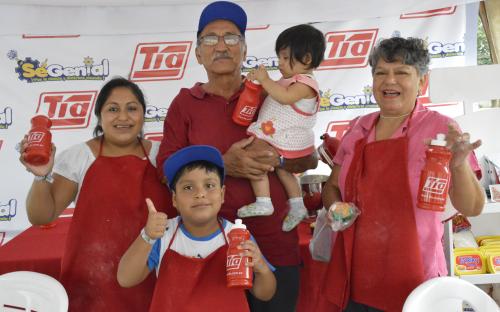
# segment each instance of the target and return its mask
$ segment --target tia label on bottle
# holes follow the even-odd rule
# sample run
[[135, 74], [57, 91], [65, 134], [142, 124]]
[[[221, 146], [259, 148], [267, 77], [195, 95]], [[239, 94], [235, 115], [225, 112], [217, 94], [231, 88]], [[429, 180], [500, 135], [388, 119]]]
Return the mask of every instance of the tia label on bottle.
[[228, 235], [229, 241], [229, 247], [227, 253], [226, 271], [227, 283], [227, 287], [235, 287], [248, 289], [252, 287], [253, 272], [251, 267], [247, 266], [250, 257], [239, 255], [244, 251], [236, 247], [243, 242], [250, 239], [250, 234], [245, 225], [243, 224], [241, 219], [236, 219], [234, 225]]
[[233, 112], [232, 118], [235, 123], [243, 126], [247, 126], [251, 124], [255, 115], [257, 110], [260, 103], [260, 98], [262, 87], [257, 81], [246, 80], [244, 89], [241, 94], [239, 98], [235, 108]]
[[31, 119], [32, 128], [29, 132], [27, 146], [25, 152], [24, 161], [30, 164], [35, 165], [43, 165], [48, 163], [51, 155], [52, 149], [52, 145], [51, 134], [49, 130], [52, 125], [51, 121], [48, 117], [41, 115], [37, 115]]
[[445, 134], [438, 134], [436, 139], [431, 141], [431, 145], [426, 152], [426, 162], [420, 176], [419, 191], [417, 197], [417, 207], [428, 210], [439, 211], [444, 211], [448, 194], [449, 185], [451, 176], [449, 166], [449, 162], [451, 158], [451, 151], [446, 147]]

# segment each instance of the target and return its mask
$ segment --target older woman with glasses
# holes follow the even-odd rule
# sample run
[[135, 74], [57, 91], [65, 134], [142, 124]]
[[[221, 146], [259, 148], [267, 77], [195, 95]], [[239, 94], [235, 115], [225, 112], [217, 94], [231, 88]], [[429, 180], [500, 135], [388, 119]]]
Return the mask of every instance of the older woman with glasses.
[[470, 216], [479, 215], [484, 204], [484, 196], [473, 170], [479, 169], [472, 151], [481, 145], [480, 141], [469, 143], [467, 133], [462, 134], [452, 119], [436, 112], [428, 110], [415, 100], [428, 77], [429, 54], [422, 39], [389, 38], [381, 41], [375, 48], [370, 57], [373, 79], [373, 92], [381, 111], [352, 120], [350, 129], [343, 138], [335, 158], [332, 173], [326, 184], [322, 195], [325, 208], [336, 202], [352, 202], [360, 208], [361, 213], [352, 226], [338, 233], [324, 286], [327, 298], [346, 311], [400, 311], [407, 296], [418, 285], [428, 279], [447, 274], [442, 238], [444, 229], [441, 220], [442, 213], [416, 208], [420, 173], [425, 163], [426, 140], [436, 138], [437, 133], [447, 133], [446, 140], [452, 154], [450, 165], [451, 176], [450, 199], [455, 208], [464, 215]]

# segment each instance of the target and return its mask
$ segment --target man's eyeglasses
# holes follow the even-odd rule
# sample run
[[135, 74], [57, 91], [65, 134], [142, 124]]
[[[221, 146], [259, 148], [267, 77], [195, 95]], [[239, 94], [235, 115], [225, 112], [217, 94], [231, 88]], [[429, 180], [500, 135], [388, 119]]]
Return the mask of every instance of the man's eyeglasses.
[[240, 35], [234, 34], [227, 34], [222, 36], [214, 35], [209, 35], [203, 36], [198, 39], [201, 44], [208, 46], [214, 46], [218, 44], [220, 38], [223, 38], [225, 44], [229, 46], [234, 46], [240, 43], [243, 39], [244, 38]]

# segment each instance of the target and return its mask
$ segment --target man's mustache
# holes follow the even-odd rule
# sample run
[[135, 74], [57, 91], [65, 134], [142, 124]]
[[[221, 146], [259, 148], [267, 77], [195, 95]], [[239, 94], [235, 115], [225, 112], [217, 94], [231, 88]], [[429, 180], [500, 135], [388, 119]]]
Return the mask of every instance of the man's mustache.
[[220, 53], [216, 53], [213, 59], [214, 60], [225, 59], [229, 59], [232, 57], [228, 54], [230, 53], [224, 52], [218, 52]]

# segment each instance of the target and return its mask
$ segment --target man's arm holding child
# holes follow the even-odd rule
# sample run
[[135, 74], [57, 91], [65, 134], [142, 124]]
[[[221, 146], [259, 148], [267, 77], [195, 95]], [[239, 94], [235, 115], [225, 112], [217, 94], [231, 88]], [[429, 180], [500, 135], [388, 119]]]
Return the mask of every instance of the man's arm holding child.
[[263, 257], [256, 243], [250, 240], [248, 240], [239, 246], [240, 249], [244, 250], [243, 254], [246, 256], [251, 257], [252, 261], [247, 265], [253, 267], [254, 277], [253, 286], [251, 290], [250, 290], [253, 295], [260, 300], [264, 301], [268, 301], [274, 296], [276, 289], [276, 280], [274, 274], [271, 270], [266, 262]]
[[[250, 137], [241, 140], [234, 143], [224, 155], [224, 163], [227, 175], [235, 177], [246, 178], [252, 180], [260, 180], [264, 174], [274, 171], [274, 167], [280, 166], [280, 156], [273, 147], [261, 140], [255, 140], [255, 137]], [[285, 159], [281, 167], [287, 171], [293, 173], [301, 173], [307, 170], [316, 168], [318, 163], [318, 156], [316, 152], [301, 158], [289, 159]]]
[[[122, 257], [119, 264], [117, 272], [117, 279], [119, 284], [123, 287], [132, 287], [139, 284], [149, 275], [150, 271], [147, 264], [148, 258], [152, 248], [151, 244], [147, 242], [139, 235]], [[162, 237], [165, 231], [167, 223], [167, 215], [162, 212], [157, 212], [151, 200], [147, 197], [146, 201], [148, 208], [148, 217], [146, 225], [144, 229], [147, 236], [148, 236], [152, 239], [158, 239]]]

